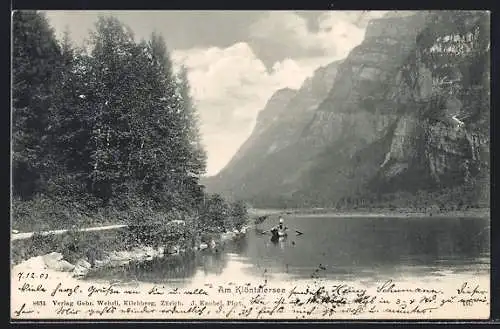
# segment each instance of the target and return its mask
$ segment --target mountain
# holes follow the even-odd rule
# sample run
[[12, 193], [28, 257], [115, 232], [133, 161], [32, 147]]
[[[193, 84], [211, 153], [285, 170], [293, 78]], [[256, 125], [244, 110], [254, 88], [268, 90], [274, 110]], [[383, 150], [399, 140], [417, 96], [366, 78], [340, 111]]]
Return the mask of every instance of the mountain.
[[399, 192], [414, 193], [421, 191], [435, 192], [457, 187], [468, 189], [485, 200], [489, 177], [489, 103], [490, 91], [489, 60], [489, 15], [485, 12], [422, 11], [404, 15], [390, 15], [370, 22], [363, 42], [351, 51], [344, 61], [336, 62], [317, 72], [286, 104], [287, 97], [272, 109], [267, 107], [261, 112], [265, 122], [257, 124], [253, 134], [226, 168], [208, 182], [208, 189], [248, 200], [257, 206], [332, 206], [349, 199], [379, 198], [383, 194]]
[[[301, 160], [294, 151], [294, 146], [300, 138], [301, 132], [314, 116], [314, 111], [326, 96], [334, 79], [340, 62], [337, 61], [323, 67], [318, 68], [310, 78], [306, 79], [299, 90], [281, 89], [274, 93], [265, 106], [259, 113], [255, 127], [251, 135], [239, 149], [227, 165], [216, 176], [207, 178], [204, 181], [210, 191], [232, 195], [242, 199], [264, 190], [270, 191], [273, 186], [279, 187], [287, 175], [284, 170], [299, 164]], [[266, 173], [266, 177], [259, 177], [263, 169]]]

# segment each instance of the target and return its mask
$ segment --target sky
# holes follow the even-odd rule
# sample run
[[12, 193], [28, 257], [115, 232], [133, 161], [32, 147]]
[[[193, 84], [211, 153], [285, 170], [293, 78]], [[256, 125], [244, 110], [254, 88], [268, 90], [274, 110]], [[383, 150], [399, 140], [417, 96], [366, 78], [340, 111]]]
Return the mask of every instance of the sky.
[[194, 100], [200, 116], [200, 129], [207, 156], [207, 175], [214, 175], [224, 167], [251, 133], [258, 113], [276, 90], [286, 87], [296, 89], [318, 68], [331, 62], [346, 57], [350, 50], [362, 42], [367, 24], [370, 19], [383, 16], [386, 12], [380, 11], [45, 11], [59, 38], [67, 28], [74, 43], [80, 46], [88, 36], [97, 18], [101, 15], [117, 17], [134, 31], [136, 40], [147, 39], [154, 30], [164, 36], [174, 64], [186, 66]]

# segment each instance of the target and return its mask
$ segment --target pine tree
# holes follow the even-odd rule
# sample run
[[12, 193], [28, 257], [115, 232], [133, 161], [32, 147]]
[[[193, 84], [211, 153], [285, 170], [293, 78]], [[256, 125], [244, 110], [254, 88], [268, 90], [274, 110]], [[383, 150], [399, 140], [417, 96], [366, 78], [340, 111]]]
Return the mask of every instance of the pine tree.
[[16, 11], [13, 16], [13, 37], [12, 70], [13, 76], [12, 87], [13, 107], [12, 118], [13, 164], [14, 194], [26, 198], [32, 197], [35, 193], [44, 191], [46, 181], [50, 171], [49, 144], [48, 134], [52, 128], [50, 119], [53, 103], [54, 82], [60, 59], [60, 50], [54, 33], [44, 15], [35, 11]]
[[248, 216], [246, 204], [242, 201], [241, 200], [237, 200], [231, 204], [231, 215], [232, 223], [236, 229], [241, 230], [241, 229], [245, 224], [248, 219]]
[[203, 147], [199, 130], [199, 118], [196, 107], [194, 106], [191, 94], [191, 91], [188, 79], [188, 70], [183, 66], [180, 71], [179, 78], [179, 92], [183, 111], [182, 118], [184, 120], [185, 130], [190, 147], [189, 151], [190, 159], [188, 160], [189, 170], [189, 174], [193, 175], [198, 177], [206, 172], [206, 153]]
[[50, 149], [48, 153], [52, 165], [52, 169], [49, 180], [49, 194], [61, 197], [68, 196], [81, 189], [75, 189], [75, 185], [70, 183], [72, 176], [81, 167], [81, 162], [78, 156], [79, 147], [76, 142], [79, 131], [80, 133], [79, 125], [80, 121], [77, 112], [78, 106], [75, 93], [76, 83], [76, 76], [73, 71], [75, 60], [75, 50], [73, 49], [68, 30], [66, 30], [60, 44], [61, 54], [61, 59], [57, 68], [54, 74], [57, 78], [55, 82], [55, 86], [52, 97], [52, 105], [50, 115], [50, 124], [51, 128], [49, 131]]
[[222, 230], [229, 219], [231, 214], [231, 209], [228, 203], [224, 199], [221, 195], [217, 194], [213, 194], [206, 197], [206, 201], [202, 210], [202, 221], [200, 224], [204, 230], [211, 229]]
[[135, 74], [140, 68], [130, 73], [130, 68], [135, 63], [134, 59], [137, 51], [131, 31], [115, 18], [111, 17], [100, 17], [96, 24], [96, 31], [92, 33], [91, 38], [92, 49], [89, 60], [90, 66], [86, 73], [87, 83], [86, 82], [87, 92], [85, 96], [88, 126], [91, 130], [91, 138], [92, 144], [90, 182], [92, 192], [108, 203], [116, 193], [116, 186], [122, 184], [123, 180], [127, 178], [127, 166], [128, 158], [127, 145], [131, 145], [131, 117], [137, 94], [134, 88]]
[[182, 179], [180, 169], [182, 165], [179, 136], [181, 128], [177, 113], [179, 101], [176, 91], [175, 81], [172, 72], [172, 65], [163, 39], [160, 35], [153, 33], [150, 40], [145, 46], [145, 50], [148, 57], [148, 66], [146, 72], [148, 91], [148, 100], [144, 103], [147, 113], [144, 123], [144, 133], [141, 138], [139, 154], [142, 160], [150, 159], [150, 162], [143, 162], [141, 165], [143, 169], [142, 190], [147, 194], [152, 196], [158, 204], [167, 209], [182, 208], [183, 203], [180, 199], [179, 188]]
[[156, 162], [156, 170], [151, 172], [150, 187], [155, 191], [154, 195], [160, 197], [160, 201], [167, 209], [181, 209], [189, 212], [196, 204], [201, 202], [203, 194], [198, 182], [199, 176], [204, 169], [203, 154], [197, 135], [197, 123], [195, 115], [195, 110], [191, 105], [187, 81], [177, 81], [177, 77], [173, 73], [172, 64], [163, 37], [156, 33], [152, 33], [149, 45], [152, 69], [154, 80], [152, 86], [149, 122], [152, 128], [152, 137], [150, 141], [149, 149], [154, 151]]
[[206, 153], [202, 144], [199, 129], [199, 119], [197, 111], [193, 101], [187, 75], [187, 71], [185, 67], [181, 67], [180, 73], [178, 77], [178, 90], [181, 102], [181, 108], [180, 117], [182, 124], [183, 139], [185, 147], [186, 158], [185, 163], [185, 180], [184, 187], [189, 200], [194, 201], [189, 205], [196, 208], [203, 198], [203, 192], [199, 185], [200, 176], [206, 172]]

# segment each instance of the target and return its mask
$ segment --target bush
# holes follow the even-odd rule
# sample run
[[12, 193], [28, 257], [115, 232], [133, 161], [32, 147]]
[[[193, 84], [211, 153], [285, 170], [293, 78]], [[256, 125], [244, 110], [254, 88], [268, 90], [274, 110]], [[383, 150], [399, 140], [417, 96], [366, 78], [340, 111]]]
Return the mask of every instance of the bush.
[[54, 251], [54, 248], [57, 244], [55, 235], [42, 235], [36, 232], [30, 239], [26, 240], [21, 240], [15, 241], [11, 244], [13, 244], [11, 258], [12, 263], [17, 263], [23, 260], [28, 259], [32, 257], [43, 255]]
[[246, 204], [242, 201], [235, 201], [235, 202], [231, 204], [231, 223], [233, 227], [239, 230], [245, 225], [248, 219], [248, 215], [247, 208]]
[[206, 232], [222, 232], [227, 224], [230, 214], [230, 207], [228, 203], [223, 199], [221, 195], [217, 194], [207, 195], [205, 202], [201, 208], [200, 215], [200, 219], [198, 225], [198, 230]]
[[73, 264], [81, 258], [87, 258], [91, 264], [95, 259], [102, 259], [107, 251], [125, 249], [127, 246], [126, 242], [122, 237], [123, 232], [119, 230], [92, 232], [84, 232], [76, 230], [71, 230], [66, 233], [59, 235], [50, 234], [46, 235], [35, 233], [30, 239], [14, 241], [12, 249], [12, 260], [16, 263], [22, 260], [47, 254], [53, 252], [58, 252], [62, 254], [65, 260]]
[[178, 245], [185, 246], [189, 244], [195, 231], [194, 223], [196, 222], [194, 217], [182, 211], [174, 210], [168, 212], [160, 210], [150, 203], [143, 200], [131, 200], [128, 210], [119, 212], [118, 215], [125, 223], [129, 225], [126, 236], [127, 243], [131, 246], [139, 246], [143, 245], [150, 246], [154, 248], [163, 247], [169, 247], [173, 245]]
[[12, 203], [12, 228], [23, 231], [38, 231], [52, 229], [60, 229], [69, 228], [77, 223], [77, 219], [82, 216], [76, 209], [67, 207], [67, 206], [52, 199], [41, 196], [37, 196], [31, 200], [27, 201], [14, 200]]
[[48, 197], [44, 195], [37, 195], [31, 200], [22, 201], [18, 199], [12, 200], [12, 228], [18, 230], [26, 232], [30, 232], [61, 229], [69, 229], [73, 227], [81, 228], [113, 223], [117, 224], [123, 217], [124, 212], [121, 213], [113, 208], [96, 208], [92, 200], [83, 199], [81, 200], [62, 200]]

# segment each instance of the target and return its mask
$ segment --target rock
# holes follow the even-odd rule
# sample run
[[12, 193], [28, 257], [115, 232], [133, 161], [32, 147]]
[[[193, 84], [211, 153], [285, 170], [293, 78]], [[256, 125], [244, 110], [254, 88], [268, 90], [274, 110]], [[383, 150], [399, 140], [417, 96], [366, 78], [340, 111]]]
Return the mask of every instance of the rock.
[[108, 257], [107, 259], [101, 260], [95, 260], [94, 265], [95, 268], [101, 268], [106, 266], [109, 265], [110, 261], [110, 260]]
[[36, 256], [38, 257], [33, 257], [15, 266], [12, 271], [19, 272], [44, 270], [48, 268], [44, 260], [44, 256]]
[[183, 220], [173, 220], [169, 222], [168, 221], [167, 225], [184, 225], [187, 223]]
[[115, 253], [115, 257], [116, 259], [125, 260], [130, 260], [132, 259], [131, 255], [132, 253], [128, 251], [119, 251]]
[[157, 251], [153, 248], [151, 247], [146, 247], [145, 246], [144, 251], [146, 255], [146, 256], [151, 257], [155, 256], [157, 255]]
[[75, 267], [76, 266], [70, 263], [65, 260], [61, 260], [59, 263], [59, 267], [60, 271], [66, 272], [70, 272], [74, 270]]
[[108, 265], [111, 266], [120, 266], [128, 264], [130, 260], [128, 252], [125, 252], [121, 251], [123, 252], [113, 252], [109, 254], [109, 260]]
[[47, 267], [48, 268], [57, 271], [65, 272], [69, 272], [73, 270], [75, 267], [74, 265], [64, 260], [62, 254], [57, 252], [53, 252], [42, 257]]
[[47, 254], [43, 256], [45, 261], [49, 260], [54, 261], [58, 261], [63, 259], [63, 255], [61, 253], [57, 252], [53, 252], [48, 254]]
[[73, 276], [76, 277], [82, 277], [87, 275], [91, 268], [91, 264], [85, 260], [84, 259], [80, 259], [76, 264], [73, 271]]
[[237, 235], [233, 232], [225, 232], [227, 233], [222, 233], [221, 236], [221, 242], [224, 242], [234, 239], [234, 237]]
[[176, 254], [178, 254], [180, 251], [180, 246], [176, 245], [174, 246], [172, 246], [169, 251], [168, 253], [171, 255]]

